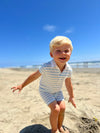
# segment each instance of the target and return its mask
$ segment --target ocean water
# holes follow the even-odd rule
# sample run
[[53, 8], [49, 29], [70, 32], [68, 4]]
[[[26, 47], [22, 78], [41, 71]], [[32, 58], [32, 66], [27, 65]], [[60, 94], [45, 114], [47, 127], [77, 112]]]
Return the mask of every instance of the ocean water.
[[68, 63], [70, 64], [72, 68], [100, 68], [100, 62], [81, 62], [77, 63]]
[[[72, 68], [100, 68], [100, 62], [76, 62], [72, 63], [73, 62], [69, 63]], [[40, 68], [42, 66], [40, 65], [33, 65], [31, 66], [23, 66], [23, 68], [31, 68], [35, 69], [36, 68]], [[22, 68], [22, 67], [21, 66], [21, 68]]]
[[[100, 61], [91, 61], [93, 62], [90, 61], [88, 62], [69, 62], [70, 66], [73, 68], [100, 68]], [[42, 64], [40, 65], [31, 65], [17, 66], [12, 66], [8, 65], [4, 66], [0, 66], [0, 68], [24, 68], [28, 69], [26, 68], [31, 69], [36, 69], [40, 68]]]

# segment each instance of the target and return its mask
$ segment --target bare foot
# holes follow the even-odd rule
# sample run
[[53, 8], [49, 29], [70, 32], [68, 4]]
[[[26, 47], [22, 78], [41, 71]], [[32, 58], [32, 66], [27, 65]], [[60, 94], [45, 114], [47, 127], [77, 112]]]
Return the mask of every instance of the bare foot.
[[70, 132], [66, 129], [65, 131], [62, 126], [59, 131], [62, 133], [68, 133]]
[[51, 133], [60, 133], [57, 129], [56, 131], [51, 130]]

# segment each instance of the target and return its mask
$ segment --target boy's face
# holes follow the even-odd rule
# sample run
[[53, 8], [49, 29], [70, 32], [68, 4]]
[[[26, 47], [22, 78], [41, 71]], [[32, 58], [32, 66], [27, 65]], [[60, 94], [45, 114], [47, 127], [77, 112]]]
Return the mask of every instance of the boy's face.
[[60, 65], [61, 64], [65, 65], [68, 60], [70, 59], [71, 53], [70, 45], [66, 44], [64, 44], [60, 46], [56, 46], [54, 47], [52, 52], [50, 52], [51, 57], [55, 60], [56, 63]]

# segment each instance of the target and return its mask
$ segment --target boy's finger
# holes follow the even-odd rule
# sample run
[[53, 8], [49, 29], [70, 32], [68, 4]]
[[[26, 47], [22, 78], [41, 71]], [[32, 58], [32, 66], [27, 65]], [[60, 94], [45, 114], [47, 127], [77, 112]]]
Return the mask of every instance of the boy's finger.
[[14, 87], [10, 88], [12, 89], [16, 88]]
[[74, 104], [75, 109], [76, 108], [76, 104]]
[[12, 91], [15, 92], [17, 90], [15, 89]]
[[68, 102], [71, 102], [74, 107], [76, 108], [76, 105], [74, 101], [69, 100]]
[[76, 108], [76, 105], [73, 101], [72, 103], [75, 108]]
[[69, 102], [71, 102], [70, 98], [68, 101]]
[[21, 90], [19, 90], [18, 93], [21, 93]]
[[16, 87], [14, 87], [10, 89], [13, 89], [13, 93], [14, 92], [18, 89]]

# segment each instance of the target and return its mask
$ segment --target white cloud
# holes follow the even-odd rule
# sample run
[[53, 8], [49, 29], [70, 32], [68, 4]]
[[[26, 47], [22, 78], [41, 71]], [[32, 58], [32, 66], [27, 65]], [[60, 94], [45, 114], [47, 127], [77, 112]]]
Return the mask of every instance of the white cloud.
[[74, 29], [72, 28], [70, 28], [66, 30], [66, 31], [64, 32], [68, 34], [73, 33]]
[[52, 25], [48, 25], [48, 24], [44, 26], [43, 29], [50, 32], [54, 32], [56, 30], [56, 26]]

